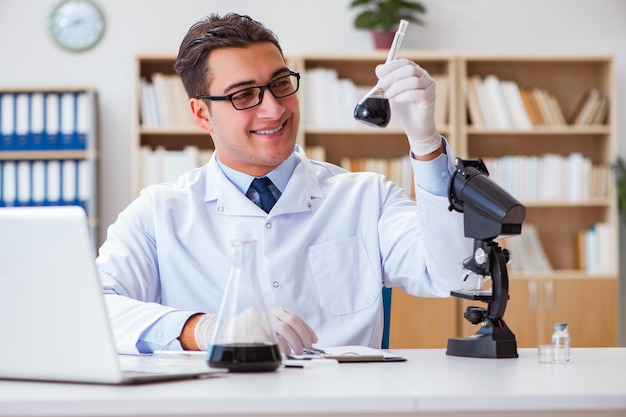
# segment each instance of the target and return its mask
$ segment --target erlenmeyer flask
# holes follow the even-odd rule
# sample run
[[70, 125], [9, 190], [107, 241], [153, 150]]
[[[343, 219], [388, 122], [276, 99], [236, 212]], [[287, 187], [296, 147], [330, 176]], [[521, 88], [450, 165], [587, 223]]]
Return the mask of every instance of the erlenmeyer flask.
[[366, 124], [376, 127], [386, 127], [390, 121], [391, 115], [389, 100], [386, 98], [384, 89], [375, 88], [360, 100], [354, 110], [354, 118]]
[[[385, 90], [376, 86], [368, 92], [356, 105], [352, 116], [357, 120], [371, 126], [383, 128], [387, 126], [391, 117], [391, 113], [389, 101], [385, 94]], [[395, 35], [386, 60], [388, 62], [395, 60], [401, 46], [408, 23], [406, 20], [401, 20], [397, 31]]]
[[232, 261], [229, 279], [219, 310], [215, 330], [208, 351], [208, 360], [209, 366], [217, 368], [226, 368], [233, 372], [272, 371], [276, 370], [281, 364], [281, 353], [257, 276], [256, 263], [256, 241], [233, 241], [232, 246]]

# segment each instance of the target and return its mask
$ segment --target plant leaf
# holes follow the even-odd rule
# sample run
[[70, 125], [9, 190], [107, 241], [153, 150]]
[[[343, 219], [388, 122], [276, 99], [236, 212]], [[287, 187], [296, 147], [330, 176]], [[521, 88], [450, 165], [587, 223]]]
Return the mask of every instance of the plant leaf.
[[626, 167], [624, 162], [622, 158], [619, 156], [617, 160], [614, 164], [610, 165], [614, 172], [616, 179], [616, 184], [618, 203], [618, 208], [620, 216], [623, 221], [626, 221]]

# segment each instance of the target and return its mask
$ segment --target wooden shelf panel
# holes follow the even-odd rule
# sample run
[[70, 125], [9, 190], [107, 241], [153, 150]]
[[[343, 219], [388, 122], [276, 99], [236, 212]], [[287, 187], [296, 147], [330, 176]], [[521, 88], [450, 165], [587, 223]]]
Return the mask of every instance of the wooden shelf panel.
[[0, 152], [0, 160], [70, 160], [93, 159], [97, 159], [98, 155], [98, 152], [94, 150], [74, 150], [70, 151], [56, 150], [45, 151], [41, 150], [35, 151], [4, 151]]

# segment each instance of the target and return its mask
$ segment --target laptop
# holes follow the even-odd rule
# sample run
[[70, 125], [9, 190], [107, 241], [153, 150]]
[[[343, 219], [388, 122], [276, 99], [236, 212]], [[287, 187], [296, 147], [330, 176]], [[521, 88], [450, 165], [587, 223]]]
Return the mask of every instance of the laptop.
[[[13, 379], [114, 384], [126, 384], [214, 376], [226, 370], [209, 368], [205, 359], [198, 355], [176, 358], [171, 355], [160, 357], [156, 355], [117, 355], [95, 264], [95, 253], [84, 209], [77, 206], [53, 207], [0, 207], [0, 334], [2, 338], [0, 345], [0, 379]], [[131, 365], [136, 369], [123, 369], [125, 365]]]

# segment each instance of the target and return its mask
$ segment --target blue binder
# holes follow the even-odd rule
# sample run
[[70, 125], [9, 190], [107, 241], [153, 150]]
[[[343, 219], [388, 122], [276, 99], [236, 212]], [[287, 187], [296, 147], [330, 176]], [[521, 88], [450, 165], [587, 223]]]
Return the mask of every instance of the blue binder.
[[1, 149], [5, 151], [14, 150], [15, 126], [15, 101], [13, 93], [5, 93], [0, 96], [0, 134], [2, 141]]
[[85, 111], [82, 100], [79, 100], [79, 92], [74, 92], [70, 93], [62, 93], [60, 112], [61, 114], [61, 133], [62, 131], [60, 146], [61, 149], [70, 150], [76, 150], [85, 149], [85, 136], [79, 135], [79, 129], [78, 125], [79, 119], [79, 112]]
[[28, 140], [29, 144], [28, 148], [32, 150], [44, 150], [44, 141], [45, 111], [45, 93], [29, 93], [29, 115], [28, 124], [29, 136]]
[[29, 144], [29, 140], [28, 136], [29, 130], [29, 95], [25, 93], [17, 93], [14, 97], [14, 111], [13, 115], [14, 119], [14, 127], [13, 150], [28, 150]]
[[0, 160], [0, 207], [5, 207], [6, 205], [4, 201], [4, 161]]
[[60, 138], [61, 114], [60, 107], [61, 109], [61, 95], [58, 93], [48, 93], [46, 96], [45, 105], [44, 134], [45, 139], [44, 148], [48, 150], [59, 149]]

